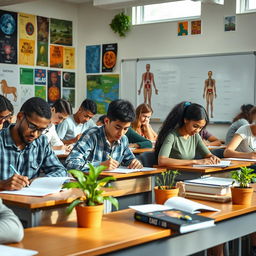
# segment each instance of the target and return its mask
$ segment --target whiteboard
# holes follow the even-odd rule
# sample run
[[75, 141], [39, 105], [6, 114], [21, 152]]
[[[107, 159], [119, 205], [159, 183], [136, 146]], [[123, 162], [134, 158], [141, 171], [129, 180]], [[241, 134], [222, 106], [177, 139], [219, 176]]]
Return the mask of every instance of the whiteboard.
[[206, 108], [206, 101], [203, 96], [205, 80], [208, 79], [208, 70], [213, 72], [212, 78], [215, 79], [217, 96], [213, 101], [213, 117], [209, 120], [213, 122], [229, 122], [240, 110], [241, 104], [254, 104], [255, 100], [255, 54], [252, 52], [248, 53], [226, 54], [182, 57], [159, 58], [130, 60], [123, 60], [121, 64], [121, 88], [120, 97], [130, 100], [136, 106], [144, 102], [143, 93], [138, 96], [138, 90], [140, 86], [142, 78], [142, 74], [146, 71], [146, 64], [150, 64], [150, 72], [154, 73], [154, 78], [156, 86], [159, 91], [157, 96], [152, 87], [152, 107], [154, 111], [153, 117], [163, 121], [173, 106], [182, 101], [189, 101], [201, 104]]

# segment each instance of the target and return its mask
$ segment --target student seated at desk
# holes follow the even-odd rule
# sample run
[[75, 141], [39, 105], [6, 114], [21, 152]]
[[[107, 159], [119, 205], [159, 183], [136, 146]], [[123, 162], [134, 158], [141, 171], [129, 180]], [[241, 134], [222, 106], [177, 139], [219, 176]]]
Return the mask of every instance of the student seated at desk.
[[51, 123], [48, 128], [48, 132], [46, 133], [45, 134], [47, 138], [49, 143], [54, 150], [62, 150], [69, 151], [73, 148], [72, 147], [71, 145], [64, 145], [64, 144], [60, 139], [56, 131], [55, 126], [59, 124], [65, 120], [68, 116], [72, 114], [72, 108], [69, 102], [64, 99], [59, 99], [52, 105], [51, 110], [51, 115], [52, 113], [51, 119]]
[[14, 111], [12, 103], [5, 97], [2, 95], [0, 95], [0, 130], [10, 125], [10, 119], [13, 115], [13, 111]]
[[[128, 139], [129, 143], [129, 147], [132, 148], [152, 148], [152, 142], [149, 140], [143, 137], [137, 133], [130, 127], [129, 128], [126, 134], [125, 134]], [[102, 116], [101, 115], [96, 123], [98, 127], [104, 125], [104, 121], [107, 115], [103, 115]]]
[[199, 133], [204, 142], [206, 146], [220, 146], [222, 143], [223, 142], [209, 132], [205, 128], [203, 129], [202, 129]]
[[143, 103], [144, 104], [140, 104], [136, 109], [136, 118], [134, 122], [132, 124], [132, 128], [140, 135], [151, 141], [153, 141], [155, 142], [157, 138], [157, 133], [154, 131], [149, 122], [152, 115], [153, 111], [150, 105]]
[[229, 144], [233, 137], [236, 132], [241, 126], [246, 125], [253, 123], [256, 119], [256, 107], [252, 106], [254, 105], [249, 104], [245, 105], [245, 104], [241, 106], [241, 112], [235, 117], [234, 118], [232, 123], [227, 132], [226, 137], [225, 143], [228, 144]]
[[75, 114], [71, 115], [67, 118], [60, 124], [58, 125], [57, 129], [57, 133], [59, 137], [63, 142], [65, 144], [69, 145], [77, 142], [81, 136], [83, 132], [90, 128], [95, 126], [95, 124], [92, 118], [97, 112], [97, 107], [96, 103], [89, 99], [85, 99], [82, 103], [79, 109]]
[[67, 176], [66, 170], [55, 155], [50, 146], [45, 136], [40, 136], [49, 126], [51, 118], [51, 110], [49, 104], [41, 98], [33, 97], [26, 101], [22, 106], [19, 113], [17, 115], [17, 120], [15, 126], [14, 124], [0, 131], [0, 155], [2, 156], [0, 160], [0, 190], [18, 190], [28, 185], [31, 179], [39, 176], [41, 169], [45, 174], [47, 176]]
[[[209, 119], [205, 109], [201, 105], [188, 102], [181, 102], [173, 108], [168, 115], [161, 128], [158, 137], [155, 148], [155, 153], [158, 160], [158, 164], [161, 166], [186, 165], [201, 164], [215, 164], [221, 160], [212, 154], [203, 142], [199, 134], [200, 130], [204, 128], [207, 124]], [[195, 159], [195, 155], [200, 155], [204, 159]]]
[[0, 199], [0, 244], [5, 243], [13, 243], [20, 242], [22, 239], [24, 235], [23, 227], [20, 221], [16, 215], [14, 214], [12, 210], [8, 208], [2, 203], [2, 199]]
[[106, 166], [109, 171], [115, 169], [120, 165], [127, 166], [130, 168], [142, 168], [142, 164], [137, 160], [129, 148], [128, 140], [125, 134], [128, 130], [132, 121], [134, 120], [135, 116], [134, 108], [130, 102], [123, 100], [115, 100], [110, 103], [108, 109], [104, 125], [100, 127], [94, 127], [84, 132], [81, 138], [75, 145], [72, 151], [65, 162], [68, 169], [88, 170], [88, 162], [95, 166], [102, 165]]

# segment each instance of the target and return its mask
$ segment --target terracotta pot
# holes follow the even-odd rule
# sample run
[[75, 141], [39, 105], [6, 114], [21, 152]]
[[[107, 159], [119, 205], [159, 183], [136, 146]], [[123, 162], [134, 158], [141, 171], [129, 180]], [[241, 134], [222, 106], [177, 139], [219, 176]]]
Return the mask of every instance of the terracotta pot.
[[157, 204], [164, 204], [166, 200], [167, 200], [172, 197], [177, 196], [178, 196], [179, 190], [179, 188], [174, 187], [171, 189], [158, 189], [158, 187], [154, 187], [155, 195], [155, 200]]
[[101, 225], [102, 218], [104, 205], [102, 204], [103, 205], [91, 206], [84, 206], [80, 205], [76, 206], [77, 219], [78, 227], [95, 228], [100, 227]]
[[252, 200], [252, 197], [254, 189], [251, 187], [245, 188], [235, 187], [231, 187], [232, 201], [233, 204], [248, 205], [250, 205]]

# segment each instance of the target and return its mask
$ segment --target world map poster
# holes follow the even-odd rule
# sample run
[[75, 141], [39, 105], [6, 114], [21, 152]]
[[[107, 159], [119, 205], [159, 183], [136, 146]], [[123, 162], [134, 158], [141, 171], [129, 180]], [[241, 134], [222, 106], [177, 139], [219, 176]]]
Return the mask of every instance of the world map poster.
[[87, 75], [87, 98], [88, 98], [96, 102], [98, 110], [97, 112], [100, 114], [106, 114], [107, 112], [108, 106], [110, 102], [114, 100], [119, 98], [119, 75], [117, 74], [112, 74], [108, 75]]

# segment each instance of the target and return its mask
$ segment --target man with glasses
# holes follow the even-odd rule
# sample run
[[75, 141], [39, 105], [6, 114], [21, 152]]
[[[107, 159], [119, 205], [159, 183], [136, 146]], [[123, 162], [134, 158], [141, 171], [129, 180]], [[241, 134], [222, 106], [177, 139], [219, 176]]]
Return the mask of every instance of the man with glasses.
[[5, 97], [2, 95], [0, 95], [0, 131], [3, 127], [4, 129], [4, 123], [7, 122], [8, 122], [9, 125], [9, 120], [13, 115], [13, 106], [11, 102]]
[[82, 103], [79, 109], [75, 114], [71, 115], [67, 118], [60, 124], [59, 124], [57, 128], [57, 132], [59, 137], [63, 142], [63, 143], [67, 145], [75, 143], [79, 140], [83, 132], [96, 125], [92, 118], [97, 112], [97, 107], [96, 103], [89, 99], [85, 99]]
[[42, 99], [37, 97], [33, 97], [26, 101], [22, 106], [19, 113], [17, 115], [17, 119], [16, 124], [11, 125], [6, 129], [0, 130], [0, 153], [2, 157], [0, 159], [0, 190], [18, 190], [28, 185], [31, 179], [38, 177], [41, 171], [47, 176], [66, 176], [67, 174], [65, 169], [56, 156], [49, 145], [46, 136], [40, 136], [41, 134], [46, 132], [51, 120], [51, 109], [47, 102]]

